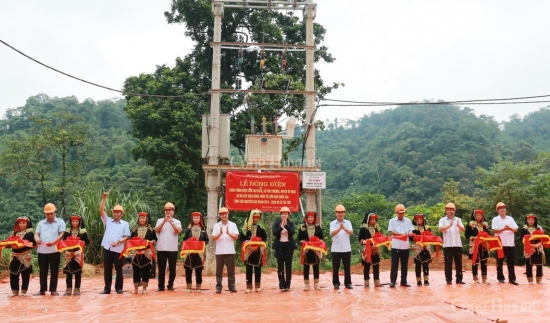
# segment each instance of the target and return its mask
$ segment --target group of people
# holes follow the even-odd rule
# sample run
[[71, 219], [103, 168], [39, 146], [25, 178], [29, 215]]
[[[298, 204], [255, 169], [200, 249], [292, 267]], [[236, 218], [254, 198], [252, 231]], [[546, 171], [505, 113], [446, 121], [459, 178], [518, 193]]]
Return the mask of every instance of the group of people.
[[[400, 203], [395, 208], [396, 216], [390, 219], [386, 236], [382, 233], [376, 213], [367, 212], [360, 228], [358, 239], [363, 246], [362, 256], [364, 287], [369, 288], [371, 266], [375, 288], [380, 286], [380, 246], [391, 248], [390, 288], [396, 287], [399, 265], [401, 269], [400, 285], [408, 288], [407, 273], [411, 242], [417, 286], [429, 285], [429, 265], [433, 257], [432, 245], [442, 246], [445, 262], [445, 277], [447, 284], [453, 284], [452, 267], [454, 262], [456, 284], [463, 284], [461, 232], [469, 240], [473, 282], [479, 282], [477, 267], [481, 266], [481, 283], [487, 283], [487, 260], [491, 251], [497, 251], [497, 280], [504, 284], [503, 263], [506, 258], [508, 270], [508, 282], [518, 285], [514, 269], [515, 253], [515, 233], [519, 231], [525, 249], [527, 282], [534, 283], [532, 266], [536, 266], [535, 281], [541, 284], [544, 249], [550, 242], [550, 238], [537, 222], [537, 217], [532, 214], [526, 215], [526, 223], [521, 230], [512, 217], [506, 215], [506, 204], [499, 202], [496, 206], [497, 215], [492, 220], [490, 229], [482, 210], [474, 210], [468, 224], [464, 225], [461, 219], [455, 216], [456, 208], [452, 202], [445, 206], [445, 216], [439, 220], [438, 228], [443, 237], [434, 236], [423, 214], [415, 214], [412, 221], [405, 216], [406, 208]], [[181, 222], [174, 217], [175, 207], [170, 201], [164, 205], [164, 215], [153, 227], [149, 214], [139, 212], [137, 224], [130, 230], [128, 222], [121, 219], [125, 211], [121, 205], [113, 206], [111, 218], [105, 211], [107, 193], [103, 193], [99, 211], [105, 230], [102, 242], [104, 266], [104, 288], [101, 294], [111, 294], [113, 266], [116, 272], [115, 291], [119, 294], [123, 293], [123, 258], [130, 254], [133, 272], [134, 293], [147, 293], [148, 282], [155, 265], [155, 258], [158, 265], [158, 291], [174, 290], [178, 252], [178, 235], [183, 232]], [[37, 248], [40, 279], [40, 291], [34, 295], [57, 294], [58, 269], [63, 258], [63, 271], [66, 275], [66, 295], [80, 295], [80, 290], [85, 247], [89, 242], [83, 219], [80, 215], [72, 215], [67, 229], [64, 220], [55, 216], [56, 206], [49, 202], [44, 208], [45, 218], [39, 222], [34, 233], [31, 220], [24, 216], [17, 218], [12, 235], [0, 244], [12, 248], [12, 259], [9, 266], [10, 274], [11, 296], [26, 295], [32, 270], [31, 249]], [[261, 292], [261, 268], [266, 265], [267, 245], [267, 231], [262, 219], [262, 210], [252, 210], [240, 230], [235, 223], [229, 220], [229, 210], [223, 206], [218, 212], [220, 220], [209, 235], [200, 212], [192, 212], [189, 225], [185, 232], [180, 254], [183, 258], [186, 280], [186, 292], [201, 292], [202, 274], [207, 244], [211, 238], [215, 243], [216, 273], [216, 293], [222, 293], [223, 268], [227, 268], [228, 288], [231, 293], [237, 292], [235, 284], [235, 241], [241, 241], [241, 258], [246, 268], [246, 293]], [[290, 209], [285, 206], [280, 209], [280, 216], [271, 227], [280, 291], [289, 291], [291, 285], [293, 252], [300, 245], [300, 262], [303, 267], [304, 290], [310, 290], [310, 270], [313, 270], [313, 289], [319, 290], [319, 263], [327, 251], [322, 228], [316, 212], [307, 212], [303, 222], [298, 227], [289, 219]], [[340, 288], [339, 270], [342, 262], [344, 271], [344, 288], [353, 289], [351, 278], [351, 237], [354, 233], [351, 222], [345, 219], [346, 209], [342, 204], [335, 207], [335, 219], [330, 224], [332, 267], [333, 271], [332, 283], [335, 290]], [[191, 285], [194, 270], [196, 286]], [[165, 276], [167, 264], [169, 275], [167, 283]], [[50, 282], [48, 290], [48, 272], [50, 272]]]

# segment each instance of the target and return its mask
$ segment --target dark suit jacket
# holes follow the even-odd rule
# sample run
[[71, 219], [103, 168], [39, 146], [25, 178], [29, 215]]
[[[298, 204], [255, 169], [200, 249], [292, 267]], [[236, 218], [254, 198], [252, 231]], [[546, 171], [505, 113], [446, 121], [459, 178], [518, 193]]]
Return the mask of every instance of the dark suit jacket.
[[[272, 229], [272, 231], [275, 237], [272, 247], [275, 250], [277, 250], [279, 246], [280, 240], [280, 236], [282, 231], [281, 224], [281, 219], [279, 219], [273, 224]], [[296, 249], [296, 243], [294, 239], [295, 229], [295, 225], [289, 220], [287, 220], [287, 224], [286, 224], [285, 228], [288, 232], [288, 238], [292, 249]]]

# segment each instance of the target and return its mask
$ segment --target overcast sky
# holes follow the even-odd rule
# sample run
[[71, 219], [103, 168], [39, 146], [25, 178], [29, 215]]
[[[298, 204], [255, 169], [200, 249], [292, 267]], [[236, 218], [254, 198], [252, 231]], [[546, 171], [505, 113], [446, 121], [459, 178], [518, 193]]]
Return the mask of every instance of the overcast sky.
[[[317, 0], [317, 21], [327, 29], [325, 44], [336, 59], [335, 63], [318, 65], [325, 82], [343, 82], [347, 86], [331, 94], [330, 98], [348, 100], [405, 102], [427, 100], [462, 100], [544, 95], [550, 94], [550, 1], [485, 0], [433, 1], [398, 0], [394, 1], [349, 0]], [[106, 86], [120, 89], [127, 77], [154, 71], [156, 65], [166, 64], [172, 66], [177, 56], [183, 57], [190, 52], [193, 43], [184, 36], [184, 26], [167, 24], [163, 13], [170, 8], [171, 0], [116, 0], [72, 1], [0, 0], [0, 39], [32, 57], [67, 73]], [[6, 109], [24, 106], [27, 97], [41, 93], [61, 97], [75, 95], [81, 101], [87, 98], [98, 100], [121, 97], [115, 93], [88, 85], [46, 69], [0, 44], [0, 116], [4, 116]], [[472, 106], [478, 114], [493, 115], [497, 121], [507, 120], [513, 114], [525, 115], [550, 103], [516, 105]], [[321, 107], [317, 115], [318, 119], [356, 118], [385, 108], [362, 107], [341, 108]]]

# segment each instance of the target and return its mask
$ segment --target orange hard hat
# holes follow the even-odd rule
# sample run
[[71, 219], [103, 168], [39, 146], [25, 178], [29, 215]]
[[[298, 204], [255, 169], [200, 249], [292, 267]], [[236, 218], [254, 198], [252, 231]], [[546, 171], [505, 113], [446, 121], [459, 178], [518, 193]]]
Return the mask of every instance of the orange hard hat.
[[286, 212], [290, 213], [290, 209], [287, 207], [285, 206], [280, 209], [280, 213], [285, 212]]
[[225, 207], [221, 207], [219, 210], [218, 214], [219, 212], [219, 214], [224, 213], [229, 213], [229, 210]]
[[174, 204], [170, 203], [172, 202], [167, 202], [164, 207], [165, 211], [166, 209], [170, 209], [175, 210], [175, 208]]
[[397, 206], [396, 204], [395, 211], [397, 213], [402, 213], [406, 212], [406, 209], [404, 205], [402, 204], [398, 204]]
[[456, 207], [454, 203], [449, 203], [444, 207], [447, 209], [452, 209], [456, 210]]
[[112, 210], [113, 211], [122, 211], [120, 212], [124, 213], [124, 210], [122, 206], [120, 205], [115, 205]]
[[340, 204], [335, 207], [335, 212], [345, 212], [346, 210], [344, 206]]
[[497, 210], [501, 207], [506, 207], [506, 205], [504, 203], [500, 202], [499, 201], [496, 205], [496, 210], [499, 211]]
[[56, 210], [56, 208], [54, 204], [52, 203], [47, 203], [44, 207], [44, 212], [47, 213], [55, 212]]

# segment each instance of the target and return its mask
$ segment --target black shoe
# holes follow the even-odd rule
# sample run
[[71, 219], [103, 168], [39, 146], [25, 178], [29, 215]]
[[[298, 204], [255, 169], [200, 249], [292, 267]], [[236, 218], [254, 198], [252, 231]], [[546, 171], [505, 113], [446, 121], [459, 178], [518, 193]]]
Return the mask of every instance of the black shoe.
[[517, 285], [519, 284], [515, 281], [510, 281], [510, 284]]
[[447, 285], [452, 285], [452, 282], [451, 281], [447, 281]]
[[116, 293], [119, 294], [123, 294], [123, 290], [119, 289], [121, 290], [116, 290]]
[[429, 285], [429, 281], [427, 280], [425, 280], [424, 283], [425, 286]]
[[348, 289], [353, 289], [353, 286], [350, 284], [345, 284], [345, 288]]
[[422, 286], [422, 282], [420, 281], [418, 281], [417, 284], [417, 286]]
[[161, 292], [166, 290], [163, 288], [159, 288], [158, 287], [157, 292]]
[[338, 290], [340, 285], [338, 284], [334, 284], [334, 289], [337, 290]]
[[39, 292], [34, 294], [33, 296], [44, 296], [45, 294], [45, 292], [41, 291]]
[[105, 289], [101, 292], [99, 293], [101, 294], [110, 294], [110, 290], [105, 290]]
[[237, 290], [235, 289], [230, 289], [230, 293], [237, 293]]
[[395, 288], [395, 285], [397, 284], [393, 283], [390, 283], [390, 288]]
[[498, 280], [499, 283], [505, 283], [505, 281], [503, 280]]
[[222, 291], [221, 289], [216, 288], [216, 293], [220, 294]]
[[400, 286], [403, 287], [411, 287], [411, 285], [407, 283], [401, 283]]
[[458, 282], [456, 282], [457, 285], [464, 284], [466, 284], [462, 281]]
[[169, 286], [168, 288], [167, 286], [167, 290], [174, 291], [174, 287], [173, 286]]

